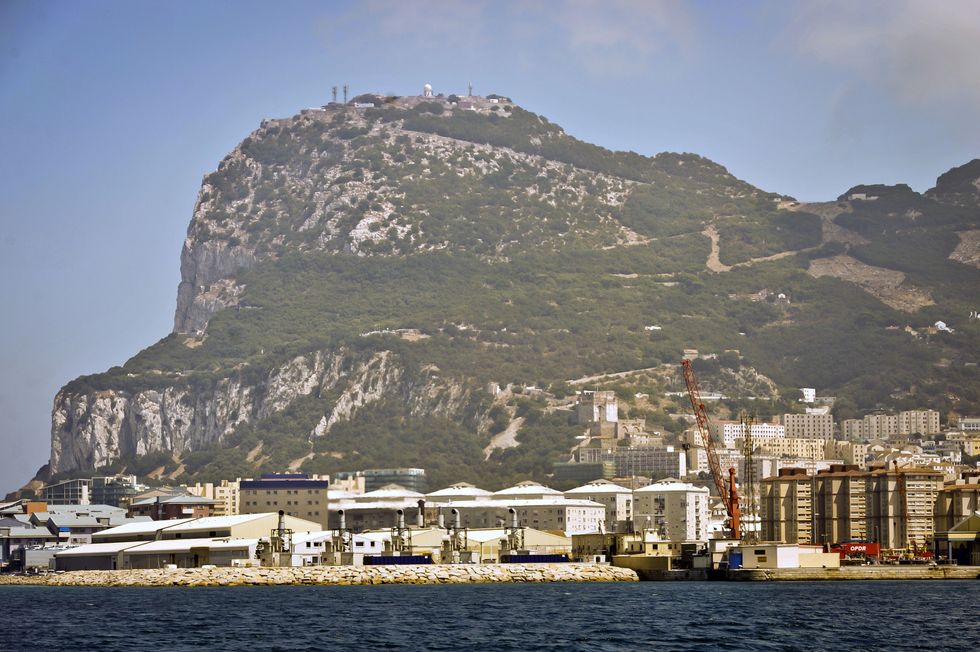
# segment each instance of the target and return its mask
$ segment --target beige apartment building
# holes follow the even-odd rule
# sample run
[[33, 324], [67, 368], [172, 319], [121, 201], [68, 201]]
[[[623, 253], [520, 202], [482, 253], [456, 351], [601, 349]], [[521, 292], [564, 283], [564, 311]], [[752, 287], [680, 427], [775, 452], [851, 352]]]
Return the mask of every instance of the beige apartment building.
[[[782, 457], [801, 458], [813, 460], [820, 460], [825, 459], [826, 440], [820, 439], [790, 438], [776, 438], [756, 443], [758, 442], [753, 441], [756, 447], [772, 455]], [[741, 437], [735, 440], [736, 450], [743, 450], [744, 441]]]
[[868, 501], [867, 486], [869, 474], [853, 465], [834, 465], [829, 470], [817, 472], [814, 478], [814, 509], [815, 541], [822, 544], [832, 544], [854, 540], [861, 541], [869, 539], [867, 524]]
[[863, 468], [865, 465], [868, 452], [868, 445], [849, 441], [838, 441], [832, 440], [826, 442], [825, 453], [825, 457], [829, 459], [842, 459], [846, 465], [856, 465]]
[[903, 435], [919, 434], [928, 435], [936, 434], [940, 432], [940, 416], [938, 411], [932, 410], [901, 411], [898, 416], [898, 434]]
[[784, 414], [781, 419], [782, 423], [785, 427], [785, 437], [790, 438], [814, 439], [832, 440], [834, 435], [834, 422], [832, 414]]
[[845, 440], [851, 440], [864, 439], [865, 437], [864, 423], [863, 419], [849, 419], [841, 421], [840, 436]]
[[934, 410], [913, 410], [903, 411], [896, 415], [886, 414], [879, 414], [867, 415], [861, 420], [851, 419], [843, 421], [841, 425], [841, 432], [844, 439], [886, 439], [902, 435], [920, 434], [925, 435], [938, 434], [940, 430], [939, 413]]
[[805, 470], [797, 468], [781, 468], [777, 476], [763, 479], [760, 483], [761, 538], [766, 541], [779, 541], [789, 543], [813, 543], [813, 488], [812, 477], [807, 475]]
[[328, 528], [328, 480], [302, 474], [263, 474], [258, 480], [249, 479], [240, 481], [239, 498], [239, 510], [241, 514], [251, 514], [284, 511], [287, 515], [318, 523], [324, 528]]
[[878, 469], [870, 472], [868, 482], [868, 536], [880, 541], [883, 548], [902, 549], [913, 546], [924, 547], [932, 540], [934, 532], [934, 511], [939, 492], [943, 487], [943, 475], [935, 470], [920, 468], [904, 468], [896, 470]]
[[192, 486], [185, 486], [186, 490], [190, 495], [212, 499], [216, 501], [211, 513], [216, 516], [230, 516], [239, 514], [238, 506], [240, 485], [240, 478], [233, 481], [222, 480], [220, 484], [208, 483], [198, 483]]
[[898, 419], [897, 415], [880, 414], [874, 415], [866, 415], [863, 420], [864, 426], [863, 437], [870, 439], [886, 439], [894, 436], [898, 434]]

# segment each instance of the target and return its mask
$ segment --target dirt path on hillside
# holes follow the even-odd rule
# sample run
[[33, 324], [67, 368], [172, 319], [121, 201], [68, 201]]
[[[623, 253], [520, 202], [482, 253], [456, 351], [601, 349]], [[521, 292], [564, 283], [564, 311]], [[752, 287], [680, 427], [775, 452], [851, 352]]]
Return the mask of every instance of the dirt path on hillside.
[[707, 226], [701, 233], [711, 240], [711, 249], [706, 264], [707, 267], [710, 271], [720, 273], [729, 271], [733, 268], [720, 262], [720, 237], [718, 232], [713, 224]]
[[649, 368], [644, 368], [619, 372], [615, 372], [606, 374], [601, 374], [590, 376], [568, 381], [568, 385], [579, 385], [601, 380], [621, 378], [634, 374], [655, 371], [660, 367], [651, 367]]
[[246, 461], [250, 463], [254, 461], [261, 452], [264, 446], [264, 441], [259, 441], [259, 443], [248, 453], [246, 457]]
[[487, 447], [483, 449], [485, 460], [490, 458], [494, 450], [510, 448], [520, 446], [516, 438], [518, 431], [525, 421], [524, 417], [519, 417], [512, 420], [506, 429], [493, 437]]
[[710, 239], [712, 247], [705, 265], [710, 271], [721, 273], [737, 268], [748, 267], [758, 263], [774, 261], [815, 250], [827, 243], [838, 242], [850, 245], [860, 245], [869, 242], [864, 237], [835, 223], [833, 219], [851, 208], [841, 208], [837, 202], [806, 204], [783, 204], [779, 207], [788, 211], [813, 213], [821, 219], [821, 243], [815, 246], [794, 250], [789, 250], [751, 259], [731, 265], [726, 265], [720, 261], [720, 235], [713, 224], [706, 227], [701, 233]]
[[303, 463], [309, 459], [313, 458], [315, 454], [311, 451], [310, 453], [302, 457], [293, 460], [289, 463], [287, 468], [291, 472], [295, 472], [299, 470]]

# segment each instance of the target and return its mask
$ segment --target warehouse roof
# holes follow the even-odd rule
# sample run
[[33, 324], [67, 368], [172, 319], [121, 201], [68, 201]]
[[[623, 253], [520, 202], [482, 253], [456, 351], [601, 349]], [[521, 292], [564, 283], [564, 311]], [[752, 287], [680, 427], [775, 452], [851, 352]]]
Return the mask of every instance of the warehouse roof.
[[178, 495], [176, 496], [156, 496], [133, 502], [131, 506], [144, 506], [160, 504], [162, 505], [181, 504], [202, 505], [200, 504], [215, 505], [220, 501], [213, 500], [208, 498], [188, 495]]
[[458, 483], [436, 491], [431, 492], [425, 495], [431, 497], [451, 497], [461, 495], [473, 495], [490, 496], [491, 492], [468, 483]]
[[143, 535], [155, 533], [161, 530], [185, 523], [196, 519], [174, 519], [156, 521], [152, 520], [133, 522], [108, 529], [93, 534], [93, 539], [108, 538], [122, 535], [131, 536]]
[[190, 519], [183, 523], [168, 529], [168, 532], [182, 532], [212, 530], [229, 528], [252, 521], [266, 518], [270, 516], [276, 516], [276, 514], [270, 513], [243, 514], [235, 515], [205, 517], [194, 519]]
[[53, 534], [45, 528], [23, 527], [9, 527], [9, 533], [4, 534], [2, 538], [17, 539], [27, 538], [28, 539], [40, 539], [57, 538], [57, 535]]
[[133, 549], [126, 551], [132, 554], [175, 553], [189, 551], [194, 548], [206, 548], [210, 550], [237, 549], [253, 547], [258, 543], [258, 539], [216, 538], [195, 538], [191, 539], [172, 539], [146, 542]]
[[364, 499], [368, 502], [375, 500], [414, 498], [416, 499], [423, 498], [423, 494], [405, 488], [398, 485], [389, 484], [376, 490], [362, 494], [354, 499], [357, 500]]
[[630, 489], [621, 486], [605, 480], [597, 480], [572, 489], [565, 492], [566, 495], [571, 494], [602, 494], [631, 493]]
[[529, 495], [533, 494], [548, 495], [553, 495], [560, 496], [561, 492], [534, 482], [523, 482], [514, 486], [497, 491], [492, 494], [495, 497], [501, 497], [505, 498], [509, 496], [518, 495]]
[[144, 544], [144, 542], [123, 541], [125, 542], [96, 543], [88, 544], [71, 548], [55, 553], [55, 557], [70, 556], [106, 555], [115, 554], [121, 551], [136, 547]]

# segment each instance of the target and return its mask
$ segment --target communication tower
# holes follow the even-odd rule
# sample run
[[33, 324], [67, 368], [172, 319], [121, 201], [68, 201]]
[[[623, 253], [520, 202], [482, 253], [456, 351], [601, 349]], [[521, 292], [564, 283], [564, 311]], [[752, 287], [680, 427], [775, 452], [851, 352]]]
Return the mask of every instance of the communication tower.
[[335, 84], [333, 87], [332, 85], [332, 102], [335, 103], [337, 102], [337, 98], [338, 88]]

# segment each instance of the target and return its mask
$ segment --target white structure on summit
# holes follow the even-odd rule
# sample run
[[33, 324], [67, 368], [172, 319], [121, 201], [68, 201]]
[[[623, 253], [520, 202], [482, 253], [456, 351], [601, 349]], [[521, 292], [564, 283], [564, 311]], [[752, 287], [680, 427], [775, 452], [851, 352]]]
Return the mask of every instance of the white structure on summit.
[[426, 83], [423, 88], [423, 97], [432, 97], [433, 95], [433, 90], [431, 84], [427, 83]]

